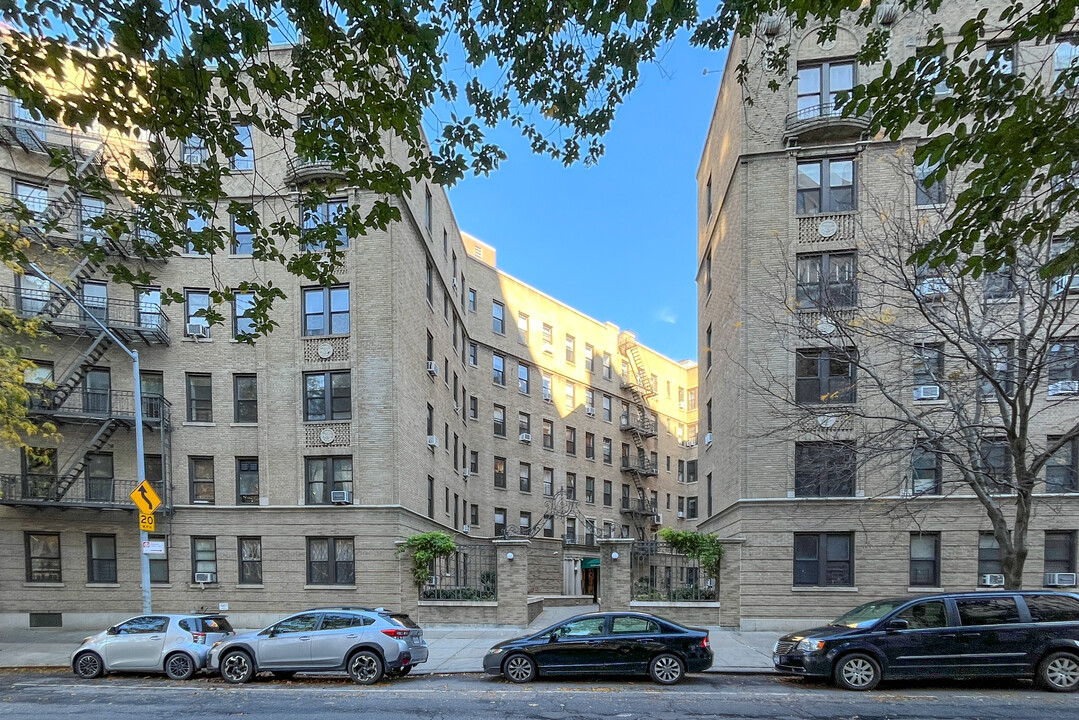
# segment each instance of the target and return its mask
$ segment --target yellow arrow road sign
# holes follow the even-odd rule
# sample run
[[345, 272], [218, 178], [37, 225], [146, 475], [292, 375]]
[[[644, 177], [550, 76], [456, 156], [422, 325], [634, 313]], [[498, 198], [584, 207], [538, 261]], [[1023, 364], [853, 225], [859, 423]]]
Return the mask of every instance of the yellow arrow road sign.
[[144, 480], [130, 493], [130, 497], [136, 506], [142, 513], [149, 514], [153, 514], [157, 508], [161, 505], [161, 500], [147, 480]]
[[152, 514], [143, 513], [139, 512], [139, 526], [141, 531], [151, 532], [155, 532], [155, 516]]

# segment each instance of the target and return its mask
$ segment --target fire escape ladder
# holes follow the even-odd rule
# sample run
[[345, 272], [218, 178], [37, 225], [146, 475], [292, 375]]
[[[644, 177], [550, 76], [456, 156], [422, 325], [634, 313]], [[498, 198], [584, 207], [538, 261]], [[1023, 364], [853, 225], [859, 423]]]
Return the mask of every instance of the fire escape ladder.
[[112, 345], [112, 339], [102, 330], [97, 335], [90, 347], [81, 355], [65, 378], [56, 387], [52, 395], [52, 409], [59, 409], [82, 381], [87, 373], [108, 350]]
[[84, 473], [88, 460], [89, 455], [100, 451], [108, 441], [120, 423], [114, 419], [110, 418], [103, 423], [85, 447], [83, 452], [74, 460], [57, 482], [55, 500], [61, 500], [69, 489]]
[[[101, 264], [85, 255], [69, 275], [67, 281], [67, 286], [81, 286], [83, 282], [91, 278]], [[48, 319], [55, 319], [71, 301], [64, 293], [52, 292], [48, 301], [43, 307], [40, 314]]]

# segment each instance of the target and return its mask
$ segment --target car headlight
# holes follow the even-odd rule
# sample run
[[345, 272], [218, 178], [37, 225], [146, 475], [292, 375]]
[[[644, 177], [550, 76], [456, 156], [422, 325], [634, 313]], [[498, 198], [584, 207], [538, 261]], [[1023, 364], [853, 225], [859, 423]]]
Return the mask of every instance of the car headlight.
[[493, 648], [488, 651], [488, 654], [495, 654], [495, 655], [499, 654], [503, 652], [503, 648]]
[[819, 651], [825, 646], [825, 642], [821, 640], [816, 640], [807, 638], [800, 641], [797, 645], [797, 649], [806, 653], [811, 653]]

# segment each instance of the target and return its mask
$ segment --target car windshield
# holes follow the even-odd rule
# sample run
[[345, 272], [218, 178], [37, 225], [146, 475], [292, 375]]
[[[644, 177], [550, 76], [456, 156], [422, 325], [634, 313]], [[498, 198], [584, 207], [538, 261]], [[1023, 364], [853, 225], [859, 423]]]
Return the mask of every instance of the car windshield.
[[872, 624], [904, 603], [904, 600], [887, 600], [867, 603], [851, 610], [830, 623], [831, 626], [843, 626], [851, 628], [865, 627]]

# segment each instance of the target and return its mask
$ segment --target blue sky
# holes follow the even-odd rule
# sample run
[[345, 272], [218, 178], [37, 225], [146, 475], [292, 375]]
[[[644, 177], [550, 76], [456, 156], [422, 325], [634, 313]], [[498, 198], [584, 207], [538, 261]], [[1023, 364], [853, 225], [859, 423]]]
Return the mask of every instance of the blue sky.
[[[499, 268], [595, 318], [636, 332], [640, 342], [675, 359], [696, 358], [696, 290], [694, 281], [696, 258], [695, 175], [721, 76], [725, 54], [691, 48], [684, 37], [669, 46], [659, 64], [643, 68], [640, 85], [622, 106], [606, 139], [606, 154], [595, 167], [564, 167], [557, 161], [533, 155], [513, 128], [498, 129], [490, 135], [510, 156], [490, 177], [466, 177], [448, 192], [460, 228], [497, 248]], [[703, 69], [718, 71], [704, 76]]]

